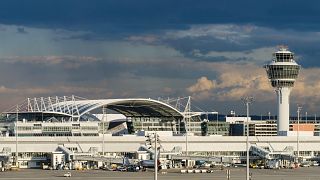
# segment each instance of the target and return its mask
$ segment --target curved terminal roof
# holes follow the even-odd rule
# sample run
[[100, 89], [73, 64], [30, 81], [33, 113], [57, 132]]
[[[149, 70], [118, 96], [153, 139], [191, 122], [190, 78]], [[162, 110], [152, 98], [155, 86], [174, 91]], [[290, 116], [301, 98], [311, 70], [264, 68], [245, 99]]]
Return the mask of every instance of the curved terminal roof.
[[89, 112], [95, 109], [105, 107], [120, 113], [128, 117], [182, 117], [181, 113], [169, 105], [156, 100], [148, 99], [105, 99], [101, 100], [92, 100], [70, 101], [57, 103], [52, 105], [53, 109], [58, 109], [62, 106], [62, 111], [68, 112], [67, 106], [72, 107], [77, 107], [77, 111], [74, 113], [80, 116]]
[[[25, 107], [18, 108], [24, 110], [19, 113], [37, 113], [35, 112], [48, 113], [59, 114], [74, 117], [80, 117], [96, 109], [102, 108], [106, 108], [120, 113], [128, 117], [171, 117], [178, 119], [183, 118], [183, 114], [176, 109], [169, 105], [160, 101], [155, 100], [151, 99], [141, 98], [117, 99], [106, 99], [92, 100], [69, 98], [57, 98], [59, 97], [51, 98], [41, 98], [27, 99], [27, 103], [24, 104]], [[17, 113], [14, 110], [10, 113]]]

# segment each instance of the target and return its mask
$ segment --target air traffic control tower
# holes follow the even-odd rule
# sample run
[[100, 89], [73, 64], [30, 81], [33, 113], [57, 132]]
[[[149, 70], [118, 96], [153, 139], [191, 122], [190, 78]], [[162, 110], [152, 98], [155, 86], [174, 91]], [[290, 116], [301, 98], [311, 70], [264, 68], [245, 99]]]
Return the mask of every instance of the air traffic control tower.
[[300, 65], [297, 64], [294, 59], [294, 54], [288, 50], [287, 46], [279, 46], [279, 50], [273, 54], [273, 59], [271, 63], [265, 66], [266, 71], [269, 79], [271, 83], [272, 87], [274, 87], [277, 94], [278, 107], [278, 111], [277, 132], [278, 136], [287, 136], [289, 129], [289, 98], [291, 90], [298, 76], [300, 68]]

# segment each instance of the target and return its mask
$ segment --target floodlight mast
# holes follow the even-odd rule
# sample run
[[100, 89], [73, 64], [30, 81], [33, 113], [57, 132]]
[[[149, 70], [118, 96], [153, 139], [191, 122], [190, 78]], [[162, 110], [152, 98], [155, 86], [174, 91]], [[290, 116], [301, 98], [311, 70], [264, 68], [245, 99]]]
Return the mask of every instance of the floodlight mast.
[[155, 138], [155, 142], [154, 147], [155, 145], [155, 149], [154, 152], [155, 150], [154, 159], [154, 169], [155, 167], [154, 172], [154, 180], [158, 180], [158, 175], [157, 177], [158, 171], [158, 157], [157, 152], [158, 154], [157, 149], [157, 144], [158, 138], [157, 131], [155, 131], [154, 134]]
[[105, 124], [107, 120], [107, 106], [103, 106], [102, 109], [103, 113], [102, 124], [102, 137], [103, 135], [102, 140], [102, 156], [105, 156]]
[[301, 105], [300, 107], [299, 105], [297, 108], [297, 161], [295, 162], [299, 163], [299, 155], [300, 157], [299, 145], [300, 141], [299, 137], [300, 123], [300, 113], [302, 109]]
[[299, 75], [300, 65], [297, 64], [294, 59], [294, 53], [290, 52], [287, 46], [278, 46], [279, 50], [273, 54], [273, 58], [272, 62], [265, 66], [266, 71], [269, 79], [277, 94], [278, 110], [277, 133], [278, 136], [287, 136], [289, 129], [289, 99], [291, 90], [294, 86], [294, 84]]
[[186, 142], [185, 144], [186, 146], [186, 156], [188, 156], [189, 155], [188, 150], [188, 133], [190, 129], [191, 112], [191, 96], [188, 96], [188, 101], [185, 108], [184, 113], [185, 130], [186, 132], [185, 131], [186, 140], [185, 138]]
[[15, 133], [16, 147], [15, 160], [15, 164], [17, 168], [18, 166], [18, 121], [19, 111], [19, 107], [17, 104], [16, 111], [16, 118]]
[[247, 117], [246, 120], [246, 180], [249, 180], [250, 179], [249, 166], [250, 159], [249, 156], [249, 106], [252, 102], [253, 101], [253, 97], [247, 96], [248, 97], [243, 97], [242, 100], [246, 106], [246, 113]]

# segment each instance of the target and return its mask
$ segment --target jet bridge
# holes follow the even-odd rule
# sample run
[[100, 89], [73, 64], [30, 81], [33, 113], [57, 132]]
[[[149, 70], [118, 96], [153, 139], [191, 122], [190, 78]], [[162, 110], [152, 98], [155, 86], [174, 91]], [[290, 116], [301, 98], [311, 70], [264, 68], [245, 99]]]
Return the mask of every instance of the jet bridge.
[[292, 146], [287, 146], [281, 151], [275, 151], [270, 144], [253, 144], [255, 145], [251, 145], [250, 150], [253, 155], [256, 155], [263, 159], [270, 160], [275, 159], [292, 160], [294, 159], [293, 148]]

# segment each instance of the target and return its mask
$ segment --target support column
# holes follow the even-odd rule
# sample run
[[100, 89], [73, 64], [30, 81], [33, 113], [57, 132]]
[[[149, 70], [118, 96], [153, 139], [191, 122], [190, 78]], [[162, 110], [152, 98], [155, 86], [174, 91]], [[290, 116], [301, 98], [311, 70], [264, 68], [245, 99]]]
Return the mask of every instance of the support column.
[[287, 87], [281, 87], [276, 90], [277, 95], [278, 107], [278, 115], [277, 128], [277, 132], [278, 136], [286, 136], [288, 135], [289, 127], [289, 98], [291, 90], [291, 88]]

